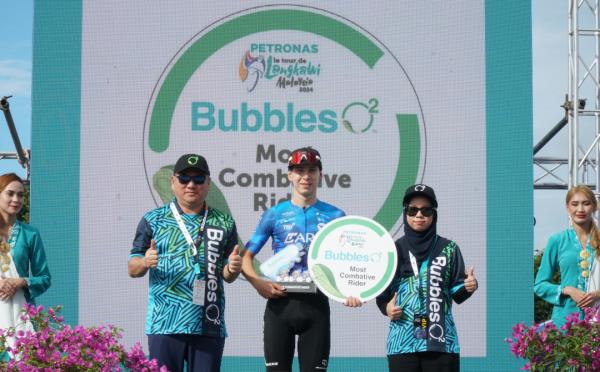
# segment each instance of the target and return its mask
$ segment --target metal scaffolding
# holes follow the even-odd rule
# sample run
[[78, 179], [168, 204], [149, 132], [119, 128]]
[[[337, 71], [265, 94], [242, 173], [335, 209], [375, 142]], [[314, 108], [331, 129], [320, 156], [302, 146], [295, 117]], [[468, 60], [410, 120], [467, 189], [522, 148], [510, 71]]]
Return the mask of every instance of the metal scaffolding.
[[599, 184], [598, 160], [600, 156], [600, 147], [598, 143], [600, 136], [600, 94], [600, 67], [599, 63], [600, 43], [599, 0], [570, 0], [569, 5], [569, 102], [586, 102], [576, 106], [571, 103], [569, 118], [569, 187], [579, 184], [586, 184], [593, 185], [597, 193]]
[[17, 160], [20, 165], [26, 170], [26, 177], [24, 181], [27, 183], [30, 177], [30, 151], [23, 148], [20, 141], [10, 110], [10, 106], [8, 100], [11, 96], [5, 96], [0, 99], [0, 110], [3, 111], [15, 148], [16, 152], [0, 152], [0, 160], [9, 159]]
[[[569, 65], [568, 70], [568, 91], [564, 105], [565, 116], [534, 148], [534, 189], [566, 189], [579, 184], [587, 184], [599, 194], [600, 186], [599, 160], [600, 156], [600, 39], [600, 23], [599, 0], [568, 0]], [[536, 157], [537, 153], [564, 125], [568, 125], [568, 153], [566, 157]]]

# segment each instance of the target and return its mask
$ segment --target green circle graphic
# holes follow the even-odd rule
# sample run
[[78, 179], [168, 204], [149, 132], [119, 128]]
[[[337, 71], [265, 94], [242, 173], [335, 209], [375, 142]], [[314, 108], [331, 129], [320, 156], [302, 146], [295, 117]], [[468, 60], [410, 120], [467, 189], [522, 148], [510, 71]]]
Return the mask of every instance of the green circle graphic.
[[[234, 41], [255, 33], [279, 30], [295, 30], [314, 34], [328, 39], [349, 50], [372, 70], [385, 54], [384, 50], [396, 61], [411, 85], [420, 110], [421, 106], [418, 97], [406, 72], [395, 57], [385, 46], [381, 47], [372, 41], [373, 36], [359, 26], [336, 14], [321, 9], [299, 6], [267, 6], [248, 9], [250, 13], [238, 12], [214, 23], [196, 34], [169, 63], [156, 85], [149, 104], [144, 129], [144, 138], [146, 134], [146, 126], [150, 125], [144, 142], [155, 153], [162, 153], [169, 147], [172, 119], [178, 99], [189, 80], [208, 58], [225, 46]], [[418, 115], [413, 113], [396, 113], [396, 124], [398, 128], [400, 150], [394, 179], [388, 195], [373, 218], [387, 229], [391, 229], [401, 216], [401, 196], [405, 188], [416, 182], [421, 161], [421, 151], [425, 152], [426, 148], [421, 149], [421, 136]], [[155, 174], [152, 184], [156, 190], [165, 189], [159, 185], [168, 166]], [[224, 197], [213, 183], [214, 193], [224, 205], [214, 205], [226, 212], [230, 212]], [[146, 150], [143, 145], [143, 157]]]

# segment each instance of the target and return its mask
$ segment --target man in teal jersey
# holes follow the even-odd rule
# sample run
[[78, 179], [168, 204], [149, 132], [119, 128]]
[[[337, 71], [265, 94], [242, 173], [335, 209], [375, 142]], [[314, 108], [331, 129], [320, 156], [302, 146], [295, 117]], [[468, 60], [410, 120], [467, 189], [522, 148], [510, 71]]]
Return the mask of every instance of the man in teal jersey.
[[235, 223], [232, 217], [207, 205], [205, 201], [210, 185], [210, 174], [207, 162], [201, 155], [185, 154], [176, 162], [171, 180], [171, 187], [175, 197], [170, 203], [146, 213], [138, 225], [128, 263], [128, 272], [131, 277], [142, 277], [149, 271], [149, 297], [146, 324], [150, 356], [172, 371], [182, 371], [186, 362], [188, 371], [219, 372], [226, 334], [224, 315], [225, 304], [223, 280], [231, 284], [241, 272], [241, 260], [237, 245], [238, 237]]

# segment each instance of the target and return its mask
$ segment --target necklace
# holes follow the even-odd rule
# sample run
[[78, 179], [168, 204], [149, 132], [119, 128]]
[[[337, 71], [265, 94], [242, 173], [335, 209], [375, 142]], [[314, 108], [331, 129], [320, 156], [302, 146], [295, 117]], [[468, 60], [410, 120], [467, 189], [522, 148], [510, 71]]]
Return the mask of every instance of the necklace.
[[0, 237], [0, 272], [4, 273], [8, 272], [10, 268], [11, 258], [10, 254], [11, 248], [9, 241], [10, 240], [13, 228], [13, 224], [8, 228], [6, 237]]
[[9, 270], [11, 261], [10, 252], [11, 248], [9, 243], [3, 240], [0, 244], [0, 268], [1, 272], [5, 273]]

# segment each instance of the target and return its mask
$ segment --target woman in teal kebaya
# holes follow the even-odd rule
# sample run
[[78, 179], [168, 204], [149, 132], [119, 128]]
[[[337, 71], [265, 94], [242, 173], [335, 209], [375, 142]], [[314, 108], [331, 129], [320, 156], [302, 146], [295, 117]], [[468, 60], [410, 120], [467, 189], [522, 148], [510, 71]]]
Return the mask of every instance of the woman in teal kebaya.
[[0, 328], [19, 327], [24, 325], [20, 319], [20, 310], [25, 303], [33, 303], [33, 299], [47, 290], [50, 285], [50, 275], [42, 242], [38, 230], [17, 220], [17, 216], [23, 206], [24, 187], [23, 182], [15, 173], [0, 175]]
[[[568, 315], [577, 312], [583, 315], [583, 309], [595, 305], [600, 299], [598, 268], [598, 259], [600, 252], [600, 232], [594, 220], [593, 216], [597, 209], [597, 200], [591, 189], [586, 186], [574, 186], [566, 194], [566, 207], [570, 221], [572, 227], [551, 236], [545, 249], [535, 281], [534, 290], [537, 295], [546, 301], [554, 305], [552, 315], [552, 321], [559, 328], [564, 324]], [[561, 281], [558, 285], [552, 282], [552, 277], [555, 270], [560, 270]]]

